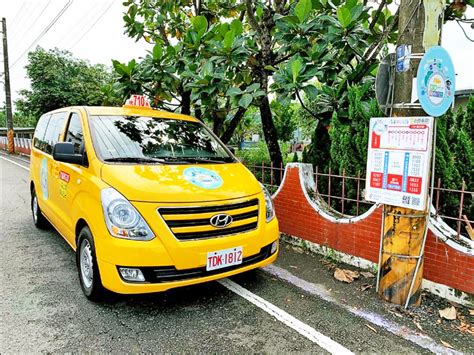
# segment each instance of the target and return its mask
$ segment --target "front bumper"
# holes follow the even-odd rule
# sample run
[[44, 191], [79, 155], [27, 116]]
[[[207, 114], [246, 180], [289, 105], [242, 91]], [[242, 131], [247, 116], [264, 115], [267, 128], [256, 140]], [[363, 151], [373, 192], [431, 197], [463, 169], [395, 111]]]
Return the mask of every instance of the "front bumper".
[[261, 248], [259, 253], [248, 257], [244, 257], [242, 264], [211, 271], [206, 271], [205, 267], [189, 269], [178, 270], [172, 266], [145, 267], [129, 266], [139, 268], [145, 276], [145, 282], [134, 282], [124, 281], [121, 277], [118, 270], [118, 266], [104, 261], [98, 261], [102, 282], [105, 288], [116, 293], [127, 294], [134, 294], [160, 292], [175, 288], [221, 279], [257, 268], [265, 266], [275, 261], [278, 255], [279, 247], [271, 255], [271, 244]]

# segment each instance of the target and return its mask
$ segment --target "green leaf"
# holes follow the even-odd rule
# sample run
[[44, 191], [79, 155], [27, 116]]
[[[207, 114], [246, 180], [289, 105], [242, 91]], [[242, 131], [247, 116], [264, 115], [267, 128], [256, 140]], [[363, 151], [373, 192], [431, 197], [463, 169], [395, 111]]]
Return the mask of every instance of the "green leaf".
[[175, 55], [176, 53], [176, 52], [175, 48], [171, 46], [167, 46], [166, 49], [167, 55], [170, 57]]
[[337, 10], [337, 16], [339, 21], [344, 28], [346, 28], [350, 25], [352, 17], [350, 11], [350, 10], [345, 7], [338, 7]]
[[314, 85], [318, 90], [322, 90], [322, 85], [320, 81], [319, 81], [317, 77], [315, 77], [314, 80]]
[[163, 50], [162, 46], [158, 43], [153, 47], [153, 59], [156, 61], [160, 60], [162, 58], [163, 54]]
[[268, 66], [267, 64], [264, 68], [265, 70], [276, 71], [278, 70], [273, 66], [269, 65]]
[[192, 18], [191, 17], [191, 22], [194, 29], [197, 32], [203, 31], [204, 32], [206, 31], [208, 26], [208, 22], [206, 18], [203, 16], [196, 16]]
[[346, 2], [345, 0], [345, 5], [343, 5], [349, 9], [351, 9], [358, 4], [358, 0], [347, 0]]
[[356, 5], [358, 6], [354, 6], [350, 11], [351, 15], [351, 22], [353, 22], [357, 20], [362, 14], [364, 10], [363, 6], [361, 5]]
[[253, 97], [255, 98], [263, 96], [266, 94], [263, 90], [258, 90], [253, 93], [252, 94]]
[[243, 27], [242, 23], [239, 19], [235, 19], [231, 22], [230, 27], [234, 32], [235, 35], [238, 36], [242, 34], [243, 32]]
[[300, 23], [303, 23], [304, 21], [308, 16], [312, 9], [312, 4], [311, 0], [299, 0], [294, 9], [294, 13], [298, 18], [300, 21]]
[[240, 88], [236, 87], [232, 87], [228, 89], [226, 93], [226, 96], [234, 96], [239, 95], [243, 92], [242, 91]]
[[213, 73], [213, 63], [210, 61], [206, 61], [202, 69], [202, 74], [205, 75], [212, 75]]
[[128, 67], [129, 74], [133, 72], [135, 70], [136, 66], [136, 61], [137, 60], [133, 59], [132, 60], [128, 62], [127, 69]]
[[239, 101], [238, 105], [241, 107], [246, 108], [250, 105], [253, 99], [252, 95], [251, 95], [247, 93], [243, 95]]
[[312, 86], [311, 84], [304, 87], [303, 86], [303, 90], [308, 98], [308, 99], [312, 100], [316, 99], [318, 93], [318, 89], [313, 85]]
[[290, 64], [290, 68], [292, 73], [293, 81], [293, 83], [296, 83], [297, 81], [298, 76], [302, 66], [302, 63], [301, 58], [297, 58], [293, 60], [292, 60]]
[[227, 49], [232, 48], [233, 43], [235, 38], [235, 35], [234, 30], [230, 30], [225, 34], [223, 42], [223, 47]]
[[255, 83], [253, 84], [252, 84], [246, 88], [247, 93], [248, 92], [252, 92], [260, 88], [260, 84], [259, 83]]

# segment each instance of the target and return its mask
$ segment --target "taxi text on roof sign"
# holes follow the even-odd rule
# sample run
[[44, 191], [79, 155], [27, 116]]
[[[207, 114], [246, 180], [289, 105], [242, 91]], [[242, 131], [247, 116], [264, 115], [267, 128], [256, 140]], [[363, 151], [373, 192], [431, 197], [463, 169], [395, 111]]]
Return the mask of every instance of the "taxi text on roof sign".
[[151, 107], [149, 100], [142, 95], [136, 95], [134, 94], [127, 100], [124, 106], [144, 107]]

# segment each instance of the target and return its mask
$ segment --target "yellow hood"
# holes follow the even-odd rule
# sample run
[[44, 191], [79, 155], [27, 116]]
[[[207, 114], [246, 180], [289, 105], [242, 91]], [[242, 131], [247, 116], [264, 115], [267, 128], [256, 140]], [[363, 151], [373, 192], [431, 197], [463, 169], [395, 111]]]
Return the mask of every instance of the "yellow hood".
[[[261, 186], [251, 172], [240, 163], [223, 164], [183, 165], [147, 165], [103, 164], [101, 174], [102, 180], [117, 190], [131, 201], [177, 203], [200, 202], [224, 200], [239, 198], [255, 194], [261, 192]], [[206, 176], [210, 176], [213, 181], [206, 180]]]

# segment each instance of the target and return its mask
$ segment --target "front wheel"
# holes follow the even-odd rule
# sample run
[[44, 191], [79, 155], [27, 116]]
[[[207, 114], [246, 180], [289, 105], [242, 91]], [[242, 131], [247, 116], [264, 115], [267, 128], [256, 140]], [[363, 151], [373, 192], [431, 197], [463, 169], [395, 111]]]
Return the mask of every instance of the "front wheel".
[[81, 231], [78, 238], [76, 253], [76, 261], [82, 290], [87, 298], [92, 301], [99, 301], [104, 297], [105, 290], [102, 284], [96, 257], [95, 248], [92, 236], [90, 229], [86, 226]]
[[35, 189], [33, 188], [31, 192], [31, 206], [33, 221], [35, 226], [40, 229], [46, 229], [50, 226], [49, 223], [42, 213], [38, 203], [38, 198]]

